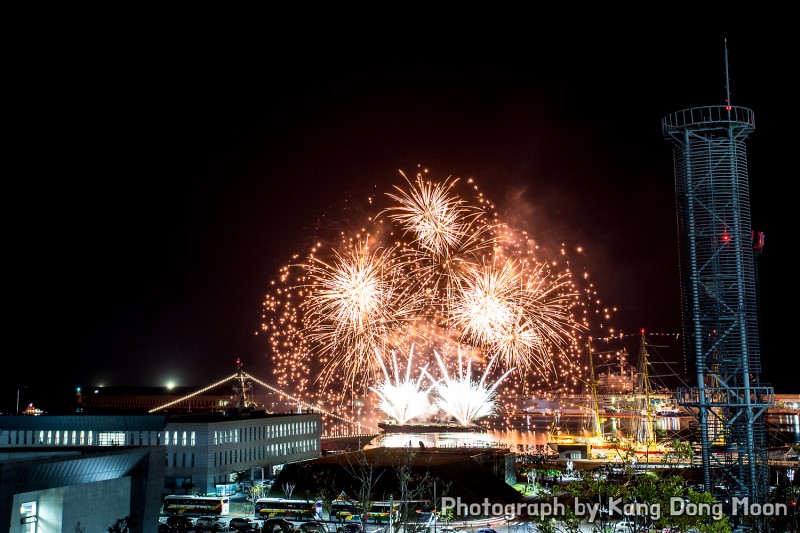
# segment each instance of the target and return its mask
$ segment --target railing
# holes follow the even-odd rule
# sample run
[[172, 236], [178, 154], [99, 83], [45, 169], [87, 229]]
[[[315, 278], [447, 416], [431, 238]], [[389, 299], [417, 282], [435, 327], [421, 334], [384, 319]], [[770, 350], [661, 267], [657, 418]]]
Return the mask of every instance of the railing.
[[718, 125], [722, 123], [738, 123], [751, 129], [755, 128], [754, 112], [746, 107], [724, 106], [708, 106], [685, 109], [667, 115], [662, 121], [662, 133], [666, 135], [673, 130], [681, 128], [689, 128], [707, 125]]

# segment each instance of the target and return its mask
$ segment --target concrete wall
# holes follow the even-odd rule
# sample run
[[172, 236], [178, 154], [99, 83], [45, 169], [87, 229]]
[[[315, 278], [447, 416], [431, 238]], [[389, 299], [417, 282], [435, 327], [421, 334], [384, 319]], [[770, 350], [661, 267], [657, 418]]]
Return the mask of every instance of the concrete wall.
[[11, 531], [16, 531], [14, 524], [20, 524], [20, 507], [23, 502], [38, 501], [38, 513], [37, 533], [57, 533], [79, 531], [75, 528], [79, 523], [85, 533], [93, 533], [105, 531], [118, 519], [130, 515], [131, 487], [131, 477], [124, 477], [111, 480], [60, 487], [15, 495], [11, 515]]

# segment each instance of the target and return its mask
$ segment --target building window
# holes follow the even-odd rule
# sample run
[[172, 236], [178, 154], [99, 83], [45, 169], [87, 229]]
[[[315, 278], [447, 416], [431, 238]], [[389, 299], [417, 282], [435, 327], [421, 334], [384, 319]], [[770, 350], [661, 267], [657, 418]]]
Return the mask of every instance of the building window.
[[43, 430], [39, 432], [39, 444], [43, 444], [44, 442], [44, 432]]
[[175, 431], [173, 433], [173, 438], [172, 442], [173, 446], [177, 446], [178, 444], [178, 433], [179, 432]]
[[80, 433], [80, 445], [85, 445], [85, 431], [82, 430]]
[[56, 431], [55, 434], [55, 445], [60, 445], [61, 441], [61, 433], [60, 431]]
[[185, 431], [183, 431], [182, 436], [182, 446], [186, 446], [187, 444], [187, 432]]
[[194, 431], [191, 432], [190, 440], [190, 444], [191, 446], [195, 446], [196, 444], [196, 432]]
[[98, 446], [116, 446], [124, 444], [125, 440], [125, 433], [121, 431], [101, 432], [98, 435]]
[[50, 445], [52, 444], [52, 432], [50, 429], [47, 433], [47, 444]]
[[191, 453], [191, 458], [190, 456], [191, 463], [191, 467], [195, 467], [195, 454], [193, 453]]
[[88, 445], [91, 446], [93, 445], [93, 431], [88, 431]]
[[213, 441], [214, 445], [218, 445], [218, 433], [215, 429], [214, 434], [214, 439]]

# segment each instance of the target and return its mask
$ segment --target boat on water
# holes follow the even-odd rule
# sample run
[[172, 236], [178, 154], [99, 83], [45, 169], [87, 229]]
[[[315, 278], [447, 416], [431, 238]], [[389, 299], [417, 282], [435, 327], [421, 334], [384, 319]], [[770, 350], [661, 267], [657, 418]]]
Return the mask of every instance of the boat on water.
[[453, 422], [410, 423], [404, 424], [398, 424], [392, 421], [384, 421], [377, 424], [380, 429], [387, 433], [427, 433], [472, 432], [483, 432], [486, 430], [477, 424], [466, 426]]

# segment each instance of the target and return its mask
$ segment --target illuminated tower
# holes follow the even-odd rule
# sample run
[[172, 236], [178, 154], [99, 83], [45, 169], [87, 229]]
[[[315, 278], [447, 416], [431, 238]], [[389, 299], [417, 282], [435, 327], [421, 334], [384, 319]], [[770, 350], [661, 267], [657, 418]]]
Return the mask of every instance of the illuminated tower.
[[[748, 171], [745, 141], [755, 128], [754, 115], [750, 109], [730, 105], [730, 94], [726, 83], [727, 105], [685, 109], [666, 116], [662, 122], [662, 133], [673, 145], [681, 282], [683, 334], [685, 354], [696, 365], [697, 387], [677, 389], [678, 403], [688, 407], [697, 418], [700, 430], [705, 489], [711, 491], [722, 484], [734, 496], [760, 501], [766, 496], [768, 484], [765, 436], [762, 414], [773, 401], [774, 389], [759, 384], [761, 361], [759, 348], [754, 240], [751, 226]], [[727, 79], [727, 46], [725, 60]]]

